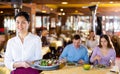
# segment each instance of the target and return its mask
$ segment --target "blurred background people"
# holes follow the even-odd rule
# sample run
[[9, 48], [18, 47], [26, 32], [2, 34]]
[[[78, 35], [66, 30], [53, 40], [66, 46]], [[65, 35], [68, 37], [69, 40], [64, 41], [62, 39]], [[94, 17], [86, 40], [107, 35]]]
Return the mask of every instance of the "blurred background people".
[[86, 41], [86, 46], [89, 47], [87, 48], [92, 50], [94, 48], [98, 45], [98, 41], [95, 37], [94, 31], [90, 31], [88, 38]]
[[31, 63], [35, 61], [36, 60], [40, 60], [42, 58], [41, 49], [42, 49], [41, 46], [42, 48], [41, 44], [40, 37], [29, 32], [28, 31], [30, 24], [30, 17], [28, 13], [26, 12], [20, 12], [14, 17], [15, 19], [16, 25], [17, 35], [14, 37], [8, 40], [5, 54], [5, 60], [4, 60], [6, 67], [10, 69], [12, 71], [11, 74], [39, 74], [39, 71], [35, 69], [31, 68]]
[[43, 30], [42, 28], [41, 35], [42, 47], [47, 46], [51, 45], [50, 44], [50, 43], [48, 39], [49, 32], [48, 31], [45, 27]]
[[7, 40], [7, 35], [4, 34], [6, 33], [1, 33], [0, 36], [0, 56], [1, 58], [4, 57], [4, 53], [6, 48], [6, 44], [8, 39]]
[[97, 47], [94, 49], [90, 59], [90, 63], [91, 62], [95, 65], [100, 65], [98, 64], [102, 65], [107, 66], [115, 65], [116, 53], [111, 42], [110, 38], [106, 35], [101, 35], [100, 38], [98, 47]]
[[62, 53], [59, 58], [60, 60], [64, 60], [66, 62], [67, 61], [68, 62], [72, 62], [82, 64], [90, 62], [89, 61], [88, 57], [88, 53], [87, 48], [82, 45], [81, 44], [81, 40], [79, 35], [77, 34], [76, 33], [73, 37], [73, 43], [72, 43], [68, 45], [64, 48]]
[[113, 35], [111, 38], [111, 40], [115, 49], [116, 53], [116, 57], [120, 57], [120, 39], [117, 35]]
[[94, 31], [90, 31], [89, 34], [88, 39], [86, 41], [86, 45], [88, 49], [89, 54], [90, 56], [92, 52], [95, 47], [99, 44], [98, 41], [98, 40], [95, 35]]

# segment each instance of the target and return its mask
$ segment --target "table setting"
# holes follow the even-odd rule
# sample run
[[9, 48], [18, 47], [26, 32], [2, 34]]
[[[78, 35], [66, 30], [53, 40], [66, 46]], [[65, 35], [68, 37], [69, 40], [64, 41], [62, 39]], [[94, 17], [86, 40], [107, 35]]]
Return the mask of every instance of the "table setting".
[[[119, 74], [119, 68], [117, 66], [107, 67], [100, 66], [96, 66], [89, 64], [84, 64], [82, 65], [75, 62], [64, 62], [64, 63], [59, 60], [55, 59], [40, 59], [42, 60], [37, 60], [32, 63], [31, 67], [39, 70], [42, 70], [41, 74], [102, 74], [100, 73], [105, 74]], [[0, 74], [9, 74], [10, 72], [6, 67], [0, 66]]]
[[42, 60], [38, 60], [34, 62], [31, 66], [31, 67], [39, 70], [48, 71], [61, 69], [65, 64], [60, 62], [59, 60], [55, 59], [40, 59]]
[[83, 65], [72, 62], [68, 62], [64, 63], [64, 64], [60, 69], [60, 65], [61, 65], [60, 63], [56, 69], [52, 69], [52, 68], [47, 70], [43, 70], [42, 73], [43, 74], [101, 74], [102, 71], [102, 74], [119, 74], [118, 69], [117, 71], [115, 67], [113, 70], [113, 67], [106, 67], [102, 65], [96, 66], [89, 64], [83, 64]]

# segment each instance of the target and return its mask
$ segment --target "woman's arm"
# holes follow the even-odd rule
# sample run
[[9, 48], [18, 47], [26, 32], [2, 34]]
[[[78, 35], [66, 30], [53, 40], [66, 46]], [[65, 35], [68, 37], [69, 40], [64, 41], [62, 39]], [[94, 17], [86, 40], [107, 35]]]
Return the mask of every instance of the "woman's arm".
[[30, 67], [31, 63], [25, 62], [17, 62], [13, 63], [13, 68], [23, 67], [26, 68]]
[[90, 62], [92, 62], [92, 63], [96, 60], [98, 60], [96, 59], [100, 56], [97, 56], [98, 47], [96, 47], [93, 51], [90, 58]]
[[39, 60], [42, 59], [42, 43], [40, 38], [39, 37], [36, 41], [36, 46], [34, 47], [35, 49], [35, 60]]
[[12, 70], [14, 69], [13, 66], [14, 62], [12, 54], [12, 43], [9, 39], [6, 47], [6, 49], [4, 61], [6, 67]]
[[114, 49], [112, 49], [112, 50], [111, 54], [112, 52], [110, 59], [110, 65], [113, 66], [115, 65], [116, 53]]

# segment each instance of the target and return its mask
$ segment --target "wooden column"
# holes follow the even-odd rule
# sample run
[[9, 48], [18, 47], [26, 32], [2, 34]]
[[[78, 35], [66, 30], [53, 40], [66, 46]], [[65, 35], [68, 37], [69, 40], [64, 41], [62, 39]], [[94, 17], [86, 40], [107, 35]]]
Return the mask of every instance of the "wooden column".
[[30, 4], [23, 4], [23, 5], [22, 11], [25, 11], [30, 13], [31, 21], [29, 31], [33, 33], [36, 33], [35, 28], [36, 20], [35, 16], [36, 18], [36, 4], [34, 3]]
[[[51, 13], [50, 16], [50, 23], [53, 17], [55, 19], [55, 26], [56, 26], [55, 29], [57, 35], [58, 37], [61, 32], [60, 28], [61, 29], [58, 25], [57, 27], [56, 23], [57, 25], [58, 19], [58, 15], [54, 13]], [[50, 31], [52, 27], [51, 28], [51, 23], [50, 26]]]
[[31, 29], [32, 33], [36, 34], [34, 33], [36, 33], [35, 29], [36, 21], [36, 4], [32, 4], [31, 11]]

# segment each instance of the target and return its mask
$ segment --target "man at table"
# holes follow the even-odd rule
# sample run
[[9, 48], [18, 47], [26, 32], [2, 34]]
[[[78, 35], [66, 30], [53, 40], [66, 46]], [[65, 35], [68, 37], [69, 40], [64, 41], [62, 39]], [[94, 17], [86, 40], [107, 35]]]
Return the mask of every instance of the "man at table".
[[62, 53], [59, 58], [60, 60], [64, 60], [65, 63], [65, 61], [69, 62], [73, 62], [81, 64], [88, 63], [89, 61], [87, 48], [82, 45], [81, 44], [81, 40], [79, 35], [77, 34], [76, 33], [73, 37], [73, 43], [70, 44], [65, 47]]

